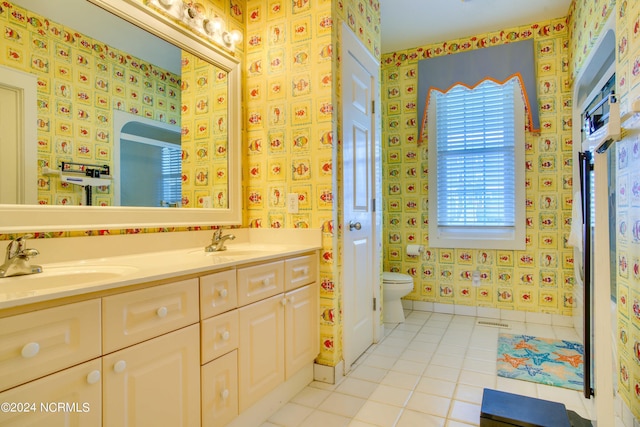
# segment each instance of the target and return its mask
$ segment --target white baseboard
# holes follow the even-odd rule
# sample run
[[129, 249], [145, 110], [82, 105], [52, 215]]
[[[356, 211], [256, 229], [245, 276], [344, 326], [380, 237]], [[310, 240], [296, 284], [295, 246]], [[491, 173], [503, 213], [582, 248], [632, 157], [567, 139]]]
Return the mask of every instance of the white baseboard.
[[297, 394], [313, 381], [313, 365], [309, 364], [303, 368], [289, 379], [261, 399], [242, 413], [225, 427], [235, 427], [258, 426], [262, 425], [271, 415], [277, 411]]
[[330, 384], [335, 384], [339, 383], [342, 379], [344, 375], [344, 361], [340, 361], [336, 366], [331, 366], [321, 365], [314, 362], [314, 380]]
[[510, 310], [487, 307], [482, 307], [453, 304], [448, 304], [407, 300], [401, 300], [404, 308], [407, 310], [459, 315], [479, 317], [489, 319], [507, 321], [513, 321], [556, 326], [561, 326], [573, 328], [574, 320], [572, 316], [567, 316], [556, 314], [541, 313]]

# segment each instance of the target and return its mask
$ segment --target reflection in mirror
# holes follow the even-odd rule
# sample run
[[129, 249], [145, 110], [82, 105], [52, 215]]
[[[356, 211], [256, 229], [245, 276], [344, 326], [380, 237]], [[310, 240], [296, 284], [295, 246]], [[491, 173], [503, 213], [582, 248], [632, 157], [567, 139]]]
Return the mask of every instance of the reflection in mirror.
[[119, 206], [145, 206], [180, 207], [182, 198], [181, 188], [182, 166], [181, 133], [178, 126], [144, 118], [120, 111], [114, 111], [114, 160], [113, 187], [115, 204]]
[[[7, 54], [0, 57], [0, 65], [19, 72], [36, 76], [37, 99], [35, 105], [24, 105], [26, 110], [35, 110], [37, 126], [35, 141], [37, 160], [25, 158], [25, 170], [35, 169], [31, 179], [23, 179], [24, 186], [37, 186], [36, 202], [41, 205], [69, 205], [227, 208], [229, 191], [228, 172], [228, 77], [227, 72], [136, 27], [84, 0], [59, 0], [55, 2], [36, 0], [17, 0], [0, 4], [0, 19], [6, 28]], [[108, 167], [110, 173], [99, 181], [62, 179], [60, 174], [73, 175], [73, 170], [60, 170], [63, 163], [77, 163], [80, 177], [100, 164]], [[116, 119], [120, 112], [145, 120], [145, 126], [127, 125]], [[143, 130], [152, 128], [171, 129], [172, 135], [158, 139]], [[131, 182], [149, 184], [144, 188], [132, 187]]]

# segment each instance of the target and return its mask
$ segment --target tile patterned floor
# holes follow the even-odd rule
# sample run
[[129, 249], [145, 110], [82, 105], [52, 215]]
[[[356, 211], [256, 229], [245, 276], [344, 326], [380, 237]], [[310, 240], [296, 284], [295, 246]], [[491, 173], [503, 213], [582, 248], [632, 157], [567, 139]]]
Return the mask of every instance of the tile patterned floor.
[[407, 315], [406, 322], [399, 324], [385, 324], [385, 339], [370, 348], [354, 365], [351, 371], [339, 384], [331, 385], [314, 381], [269, 418], [261, 427], [459, 427], [478, 426], [483, 387], [491, 388], [563, 403], [570, 409], [589, 419], [593, 413], [592, 400], [585, 400], [580, 392], [496, 376], [497, 337], [501, 331], [580, 341], [574, 330], [570, 328], [509, 321], [511, 329], [501, 329], [485, 326], [477, 326], [475, 317], [414, 311]]

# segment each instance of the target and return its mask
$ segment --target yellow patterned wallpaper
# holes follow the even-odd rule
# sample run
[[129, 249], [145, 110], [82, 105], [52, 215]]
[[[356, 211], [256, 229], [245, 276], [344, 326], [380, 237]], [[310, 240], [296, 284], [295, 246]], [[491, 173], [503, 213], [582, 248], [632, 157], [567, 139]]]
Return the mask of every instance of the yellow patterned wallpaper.
[[[615, 144], [615, 168], [616, 200], [615, 213], [616, 217], [615, 254], [617, 262], [616, 278], [617, 304], [615, 331], [617, 351], [616, 369], [618, 374], [618, 393], [635, 418], [637, 423], [640, 419], [640, 236], [638, 232], [640, 213], [640, 176], [637, 171], [640, 167], [640, 139], [638, 135], [639, 124], [635, 121], [633, 132], [623, 133], [623, 139]], [[575, 54], [572, 59], [572, 76], [577, 76], [601, 33], [602, 28], [612, 13], [615, 21], [616, 43], [616, 91], [623, 107], [640, 96], [640, 2], [624, 0], [601, 0], [595, 1], [573, 0], [571, 19], [571, 48]]]
[[[571, 315], [573, 303], [573, 252], [566, 244], [570, 226], [572, 195], [572, 151], [571, 94], [569, 84], [569, 46], [567, 18], [553, 20], [386, 54], [382, 58], [383, 131], [384, 269], [414, 276], [415, 288], [406, 298], [411, 300]], [[502, 44], [530, 38], [534, 39], [541, 131], [538, 135], [527, 131], [525, 153], [526, 217], [526, 251], [492, 250], [439, 249], [429, 248], [428, 223], [428, 143], [418, 144], [419, 128], [417, 117], [417, 64], [421, 59]], [[406, 244], [424, 244], [427, 251], [422, 258], [406, 256]], [[471, 272], [480, 271], [481, 283], [479, 287], [472, 287]]]
[[227, 136], [228, 108], [227, 73], [191, 54], [182, 52], [182, 92], [181, 118], [182, 134], [182, 207], [228, 208], [228, 188], [227, 184], [228, 174], [228, 140]]
[[[320, 270], [321, 306], [321, 352], [318, 363], [334, 366], [341, 360], [341, 300], [342, 296], [339, 270], [340, 236], [336, 226], [339, 222], [339, 201], [340, 175], [337, 166], [340, 160], [337, 121], [337, 86], [339, 67], [336, 54], [339, 44], [337, 30], [340, 20], [346, 20], [372, 52], [379, 51], [379, 7], [377, 1], [322, 1], [248, 0], [246, 7], [244, 106], [246, 139], [244, 150], [243, 184], [244, 190], [244, 223], [250, 227], [293, 228], [321, 228], [323, 233]], [[292, 193], [298, 194], [299, 213], [287, 213], [286, 196]]]
[[[38, 119], [38, 200], [39, 204], [78, 205], [82, 200], [82, 187], [60, 182], [59, 178], [41, 173], [44, 166], [57, 169], [61, 161], [106, 165], [113, 167], [112, 110], [117, 109], [167, 123], [180, 123], [180, 77], [69, 28], [7, 2], [0, 4], [0, 21], [4, 29], [3, 47], [0, 57], [0, 64], [36, 75], [38, 79], [37, 107]], [[95, 187], [94, 205], [111, 205], [113, 201], [112, 189], [108, 187]]]

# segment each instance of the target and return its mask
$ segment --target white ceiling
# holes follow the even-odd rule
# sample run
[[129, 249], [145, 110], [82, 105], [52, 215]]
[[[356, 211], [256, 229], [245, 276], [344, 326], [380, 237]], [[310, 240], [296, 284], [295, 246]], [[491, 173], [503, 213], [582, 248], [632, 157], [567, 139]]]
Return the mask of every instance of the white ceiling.
[[387, 53], [424, 46], [430, 44], [507, 29], [516, 26], [525, 25], [567, 16], [572, 0], [380, 0], [381, 26], [381, 52]]

